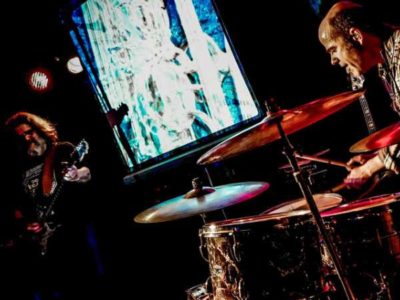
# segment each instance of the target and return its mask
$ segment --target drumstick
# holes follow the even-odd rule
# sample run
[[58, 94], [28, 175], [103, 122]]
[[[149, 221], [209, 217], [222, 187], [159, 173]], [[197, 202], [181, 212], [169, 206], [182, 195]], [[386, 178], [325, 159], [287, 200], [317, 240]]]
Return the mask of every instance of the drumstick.
[[[343, 162], [335, 160], [322, 158], [320, 157], [313, 156], [295, 153], [295, 156], [299, 158], [311, 161], [314, 161], [327, 164], [345, 168], [348, 170], [352, 170], [352, 166], [350, 166]], [[344, 188], [348, 188], [348, 184], [344, 182], [342, 182], [329, 190], [327, 191], [332, 193], [336, 193], [344, 189]]]
[[328, 192], [332, 193], [336, 193], [342, 190], [343, 189], [349, 187], [347, 186], [349, 185], [344, 182], [343, 182], [339, 184], [327, 191]]
[[296, 153], [295, 156], [302, 159], [324, 163], [336, 166], [343, 167], [347, 169], [351, 168], [345, 163], [338, 161], [330, 159], [327, 159], [319, 157], [307, 155], [301, 154]]

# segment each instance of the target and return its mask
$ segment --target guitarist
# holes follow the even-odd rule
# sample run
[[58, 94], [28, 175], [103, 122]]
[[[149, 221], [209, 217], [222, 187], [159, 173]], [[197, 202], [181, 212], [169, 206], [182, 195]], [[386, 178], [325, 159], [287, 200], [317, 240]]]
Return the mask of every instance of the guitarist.
[[[357, 78], [374, 67], [378, 68], [380, 76], [392, 100], [392, 109], [400, 115], [400, 28], [393, 27], [378, 21], [376, 17], [359, 4], [347, 1], [342, 1], [333, 5], [319, 25], [319, 39], [331, 58], [331, 63], [344, 68], [351, 77]], [[351, 170], [344, 182], [350, 187], [360, 188], [375, 174], [383, 169], [391, 170], [396, 174], [400, 174], [400, 145], [394, 145], [382, 149], [370, 156], [356, 156], [348, 162]]]
[[[62, 212], [56, 210], [59, 205], [63, 208], [64, 202], [69, 199], [53, 199], [58, 194], [58, 190], [63, 184], [76, 183], [86, 183], [92, 178], [89, 168], [85, 166], [79, 167], [71, 163], [79, 161], [75, 158], [76, 154], [73, 144], [66, 142], [60, 142], [55, 126], [50, 122], [36, 115], [26, 112], [18, 112], [10, 117], [5, 124], [9, 133], [13, 136], [17, 150], [20, 178], [21, 194], [15, 206], [15, 216], [16, 222], [20, 228], [18, 236], [10, 245], [15, 247], [15, 257], [17, 261], [13, 263], [25, 272], [17, 273], [18, 281], [22, 278], [29, 278], [23, 283], [31, 287], [20, 287], [19, 290], [29, 291], [33, 294], [39, 292], [51, 294], [63, 292], [50, 289], [48, 284], [56, 274], [51, 268], [60, 267], [60, 261], [68, 264], [69, 259], [59, 256], [67, 248], [62, 244], [68, 240], [62, 235], [66, 232]], [[52, 239], [54, 239], [54, 248], [52, 248]], [[43, 280], [45, 282], [42, 289]]]

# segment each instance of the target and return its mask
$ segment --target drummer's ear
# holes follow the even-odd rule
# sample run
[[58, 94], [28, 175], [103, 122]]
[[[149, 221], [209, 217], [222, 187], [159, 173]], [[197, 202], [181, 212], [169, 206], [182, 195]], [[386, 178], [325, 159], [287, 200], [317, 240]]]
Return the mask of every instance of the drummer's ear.
[[349, 30], [349, 33], [353, 41], [361, 45], [363, 44], [363, 35], [360, 29], [353, 27], [352, 26]]

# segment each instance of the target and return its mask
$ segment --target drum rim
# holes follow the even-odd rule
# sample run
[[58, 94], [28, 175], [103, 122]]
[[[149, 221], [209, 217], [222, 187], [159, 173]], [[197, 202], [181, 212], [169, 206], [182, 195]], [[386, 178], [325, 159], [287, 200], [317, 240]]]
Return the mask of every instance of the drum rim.
[[331, 217], [353, 213], [357, 213], [369, 210], [370, 209], [394, 203], [400, 201], [400, 193], [396, 193], [392, 194], [386, 194], [375, 196], [369, 198], [361, 199], [341, 205], [320, 213], [323, 218], [327, 217]]
[[304, 210], [299, 210], [297, 211], [265, 215], [255, 215], [236, 218], [229, 219], [210, 223], [204, 225], [202, 230], [205, 232], [213, 232], [216, 230], [227, 230], [223, 228], [230, 226], [238, 226], [242, 225], [258, 223], [270, 221], [279, 221], [283, 219], [293, 218], [308, 215], [311, 217], [310, 211]]

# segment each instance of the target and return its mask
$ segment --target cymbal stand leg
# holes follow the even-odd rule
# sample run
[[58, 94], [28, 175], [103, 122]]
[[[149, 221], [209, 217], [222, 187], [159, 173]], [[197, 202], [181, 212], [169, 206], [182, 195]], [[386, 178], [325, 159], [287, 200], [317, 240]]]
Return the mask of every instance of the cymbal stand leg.
[[208, 167], [204, 167], [205, 172], [208, 180], [209, 182], [209, 184], [212, 188], [214, 185], [209, 172], [207, 168]]
[[309, 185], [305, 179], [304, 175], [304, 171], [300, 169], [295, 156], [295, 151], [282, 127], [280, 120], [277, 120], [276, 125], [278, 129], [284, 143], [284, 148], [283, 152], [292, 167], [293, 171], [293, 175], [300, 189], [310, 208], [312, 214], [316, 222], [319, 231], [327, 247], [328, 253], [332, 259], [333, 263], [338, 275], [341, 284], [348, 300], [355, 300], [356, 298], [353, 293], [349, 283], [344, 273], [341, 262], [337, 253], [333, 245], [331, 237], [326, 229], [322, 218], [316, 204], [311, 192]]
[[207, 224], [207, 218], [205, 213], [201, 213], [203, 214], [200, 214], [200, 216], [204, 224]]
[[[206, 174], [209, 184], [209, 186], [213, 187], [214, 185], [208, 169], [206, 168], [208, 167], [204, 167], [204, 170]], [[228, 219], [224, 209], [220, 209], [221, 212], [224, 219], [226, 220]], [[202, 218], [204, 223], [206, 224], [206, 220], [205, 215], [204, 213], [204, 218], [202, 213]]]
[[[224, 209], [220, 209], [213, 212], [211, 212], [207, 214], [205, 213], [201, 213], [200, 216], [201, 217], [204, 224], [208, 224], [208, 223], [216, 221], [220, 221], [222, 216], [223, 221], [228, 219]], [[216, 218], [217, 216], [217, 220]]]

